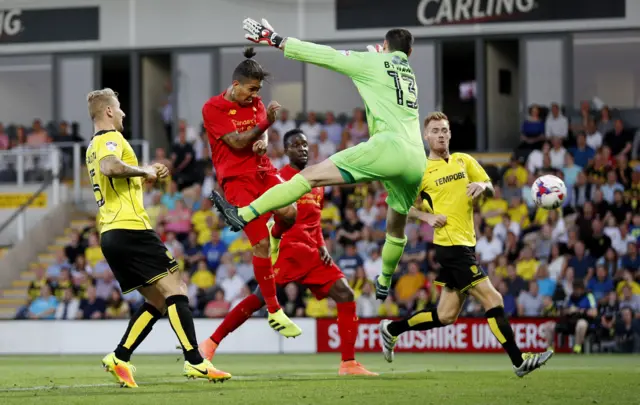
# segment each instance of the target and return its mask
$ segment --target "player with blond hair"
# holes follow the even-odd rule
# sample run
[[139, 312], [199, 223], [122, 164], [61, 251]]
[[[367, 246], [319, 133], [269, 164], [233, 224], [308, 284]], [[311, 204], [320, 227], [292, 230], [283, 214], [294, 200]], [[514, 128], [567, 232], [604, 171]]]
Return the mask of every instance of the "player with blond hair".
[[125, 114], [122, 110], [116, 93], [108, 88], [90, 92], [87, 97], [89, 113], [94, 125], [94, 135], [87, 149], [86, 162], [96, 202], [99, 208], [99, 226], [101, 234], [101, 249], [124, 294], [137, 289], [145, 298], [145, 302], [133, 316], [122, 339], [114, 351], [102, 359], [103, 368], [112, 374], [122, 387], [137, 388], [133, 375], [135, 369], [129, 362], [132, 354], [149, 333], [158, 319], [167, 314], [171, 325], [182, 347], [185, 358], [183, 374], [190, 378], [204, 378], [215, 382], [228, 380], [232, 375], [215, 368], [209, 360], [203, 359], [199, 352], [193, 319], [186, 294], [186, 286], [181, 279], [178, 264], [151, 226], [149, 217], [143, 205], [143, 180], [150, 182], [168, 176], [168, 169], [160, 163], [140, 167], [135, 152], [121, 133]]

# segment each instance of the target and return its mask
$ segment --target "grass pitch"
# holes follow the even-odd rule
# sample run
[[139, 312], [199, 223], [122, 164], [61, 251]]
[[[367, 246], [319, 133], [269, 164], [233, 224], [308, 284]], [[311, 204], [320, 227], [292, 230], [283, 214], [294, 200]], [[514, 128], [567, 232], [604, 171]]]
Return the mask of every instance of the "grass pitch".
[[0, 404], [154, 404], [292, 404], [367, 404], [473, 405], [554, 404], [640, 404], [640, 356], [598, 355], [588, 356], [556, 355], [541, 369], [521, 379], [514, 376], [507, 355], [425, 354], [397, 354], [394, 364], [385, 363], [381, 355], [359, 355], [357, 359], [371, 370], [382, 373], [379, 377], [338, 377], [339, 355], [219, 355], [213, 360], [216, 366], [233, 374], [233, 379], [223, 384], [214, 384], [203, 381], [187, 381], [181, 374], [183, 359], [177, 355], [134, 355], [132, 362], [137, 368], [136, 379], [140, 387], [136, 389], [120, 389], [113, 381], [112, 377], [101, 369], [101, 356], [0, 356]]

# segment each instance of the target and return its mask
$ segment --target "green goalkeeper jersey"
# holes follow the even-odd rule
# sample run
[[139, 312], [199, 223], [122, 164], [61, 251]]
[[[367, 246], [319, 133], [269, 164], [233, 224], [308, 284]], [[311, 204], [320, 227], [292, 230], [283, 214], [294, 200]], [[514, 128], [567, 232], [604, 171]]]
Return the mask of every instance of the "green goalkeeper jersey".
[[346, 75], [352, 79], [364, 102], [370, 135], [374, 136], [379, 133], [392, 133], [412, 143], [423, 146], [417, 101], [418, 91], [415, 76], [408, 62], [407, 55], [400, 51], [389, 53], [338, 51], [330, 47], [303, 41], [289, 37], [286, 42], [285, 55], [288, 58], [317, 65]]

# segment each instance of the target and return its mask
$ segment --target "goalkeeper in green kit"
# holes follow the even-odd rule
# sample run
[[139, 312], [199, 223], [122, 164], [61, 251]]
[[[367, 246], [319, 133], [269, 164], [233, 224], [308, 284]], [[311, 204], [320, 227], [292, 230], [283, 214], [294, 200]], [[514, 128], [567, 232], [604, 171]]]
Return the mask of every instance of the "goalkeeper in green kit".
[[[385, 244], [382, 250], [383, 267], [381, 276], [376, 279], [376, 297], [384, 300], [388, 294], [392, 276], [403, 253], [406, 242], [404, 231], [409, 210], [415, 202], [426, 166], [426, 156], [422, 139], [417, 100], [418, 91], [414, 74], [408, 62], [412, 50], [413, 36], [409, 31], [402, 29], [393, 29], [387, 32], [383, 46], [368, 46], [369, 52], [338, 51], [333, 48], [278, 35], [264, 18], [261, 23], [251, 19], [244, 19], [243, 26], [247, 39], [255, 43], [266, 44], [283, 50], [286, 58], [314, 64], [350, 76], [364, 101], [371, 139], [365, 142], [339, 152], [319, 164], [307, 167], [288, 181], [272, 187], [248, 206], [239, 208], [230, 204], [219, 194], [214, 191], [211, 198], [232, 230], [238, 231], [255, 218], [295, 202], [315, 187], [381, 181], [388, 192], [387, 202], [389, 206]], [[277, 241], [272, 241], [272, 250], [277, 250]]]

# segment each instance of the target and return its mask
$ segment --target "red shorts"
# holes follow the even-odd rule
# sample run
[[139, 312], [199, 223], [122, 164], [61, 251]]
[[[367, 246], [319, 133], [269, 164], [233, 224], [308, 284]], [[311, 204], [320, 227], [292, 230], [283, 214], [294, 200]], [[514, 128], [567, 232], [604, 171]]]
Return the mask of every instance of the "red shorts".
[[[269, 189], [274, 186], [285, 181], [275, 172], [256, 172], [230, 178], [223, 181], [222, 186], [226, 199], [232, 204], [239, 207], [247, 206]], [[272, 214], [270, 212], [264, 214], [250, 222], [244, 227], [244, 231], [253, 247], [260, 241], [269, 237], [267, 223]]]
[[278, 259], [274, 265], [275, 280], [277, 285], [284, 285], [291, 282], [296, 282], [301, 284], [310, 290], [319, 301], [327, 297], [330, 289], [337, 281], [346, 277], [336, 264], [325, 265], [322, 261], [318, 250], [298, 245], [295, 247], [289, 247], [281, 248]]

